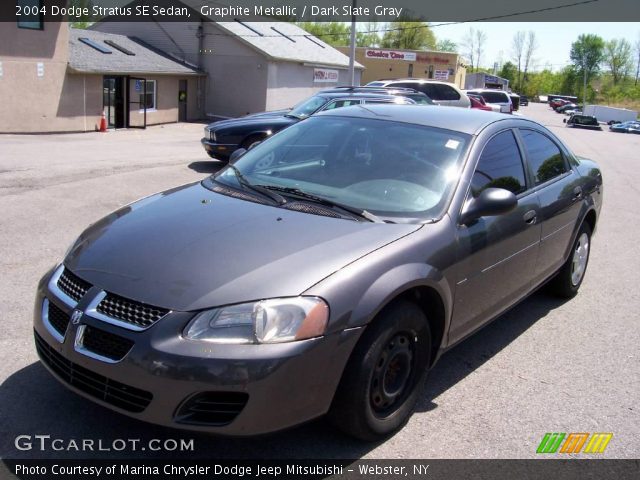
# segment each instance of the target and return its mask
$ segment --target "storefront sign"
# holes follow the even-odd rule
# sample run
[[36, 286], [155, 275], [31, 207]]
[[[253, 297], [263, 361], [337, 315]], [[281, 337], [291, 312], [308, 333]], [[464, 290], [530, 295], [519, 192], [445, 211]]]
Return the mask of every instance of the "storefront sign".
[[448, 80], [449, 76], [449, 71], [447, 70], [435, 70], [434, 75], [434, 80], [439, 80], [444, 81]]
[[314, 68], [314, 83], [332, 83], [337, 82], [339, 77], [339, 73], [337, 70], [320, 68]]
[[397, 60], [412, 61], [416, 61], [416, 52], [408, 52], [388, 50], [382, 50], [367, 49], [365, 52], [365, 58], [378, 59]]

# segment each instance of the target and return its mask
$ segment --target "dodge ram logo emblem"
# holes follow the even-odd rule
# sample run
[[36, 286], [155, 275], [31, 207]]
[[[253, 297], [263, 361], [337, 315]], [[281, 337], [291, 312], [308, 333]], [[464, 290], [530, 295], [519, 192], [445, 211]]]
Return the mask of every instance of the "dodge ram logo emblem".
[[79, 324], [83, 313], [79, 310], [74, 310], [71, 316], [71, 321], [73, 325], [77, 325]]

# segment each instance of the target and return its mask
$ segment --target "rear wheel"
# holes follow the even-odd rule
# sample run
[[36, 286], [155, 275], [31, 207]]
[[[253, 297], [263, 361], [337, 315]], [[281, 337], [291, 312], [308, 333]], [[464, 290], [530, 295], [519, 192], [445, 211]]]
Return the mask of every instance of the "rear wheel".
[[368, 326], [353, 353], [345, 370], [329, 413], [329, 418], [336, 427], [347, 434], [363, 440], [371, 441], [382, 438], [396, 431], [406, 423], [412, 413], [426, 378], [431, 349], [431, 337], [428, 323], [423, 311], [411, 302], [398, 301], [383, 310], [372, 324]]
[[551, 291], [561, 297], [570, 298], [576, 295], [584, 278], [589, 258], [591, 239], [591, 227], [584, 222], [579, 231], [575, 240], [572, 249], [571, 254], [565, 263], [552, 280], [549, 285]]

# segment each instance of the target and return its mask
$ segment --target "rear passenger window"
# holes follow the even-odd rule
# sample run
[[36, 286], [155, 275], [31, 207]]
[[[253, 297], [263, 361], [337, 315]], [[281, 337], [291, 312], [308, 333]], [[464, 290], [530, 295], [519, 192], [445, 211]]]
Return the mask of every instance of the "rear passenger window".
[[434, 89], [437, 91], [438, 99], [441, 100], [459, 100], [460, 96], [457, 91], [453, 88], [447, 85], [441, 84], [433, 84]]
[[526, 191], [526, 183], [523, 163], [517, 143], [512, 132], [508, 130], [498, 134], [491, 139], [484, 148], [472, 179], [471, 190], [473, 196], [478, 197], [482, 191], [488, 188], [502, 188], [517, 194]]
[[562, 154], [558, 146], [546, 136], [532, 130], [524, 130], [520, 130], [527, 154], [528, 162], [534, 174], [536, 186], [557, 177], [568, 171]]

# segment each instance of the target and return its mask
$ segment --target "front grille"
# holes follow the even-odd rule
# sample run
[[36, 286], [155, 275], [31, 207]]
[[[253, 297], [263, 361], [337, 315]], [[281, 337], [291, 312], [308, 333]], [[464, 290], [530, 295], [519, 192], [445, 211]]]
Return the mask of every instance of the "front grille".
[[48, 320], [51, 325], [58, 333], [64, 337], [67, 329], [70, 318], [70, 316], [63, 311], [50, 301], [48, 303]]
[[148, 328], [161, 318], [167, 314], [169, 310], [130, 300], [111, 293], [107, 293], [104, 299], [100, 302], [96, 308], [97, 311], [109, 317], [143, 328]]
[[82, 338], [82, 346], [85, 350], [116, 361], [121, 360], [130, 351], [134, 344], [133, 341], [87, 325], [84, 330]]
[[288, 203], [284, 205], [284, 208], [310, 214], [317, 215], [326, 216], [336, 218], [341, 218], [341, 215], [335, 212], [327, 207], [318, 206], [306, 203], [300, 202], [295, 202], [293, 203]]
[[239, 392], [203, 392], [192, 397], [182, 404], [175, 417], [177, 423], [196, 425], [200, 425], [221, 426], [230, 424], [242, 411], [246, 405], [249, 397], [247, 393]]
[[81, 279], [65, 268], [57, 283], [58, 286], [64, 293], [77, 302], [82, 298], [91, 287], [91, 284]]
[[151, 393], [113, 380], [84, 368], [64, 358], [52, 348], [34, 331], [36, 348], [43, 363], [49, 366], [64, 382], [93, 397], [109, 404], [130, 412], [137, 413], [144, 411], [151, 401], [153, 397]]

